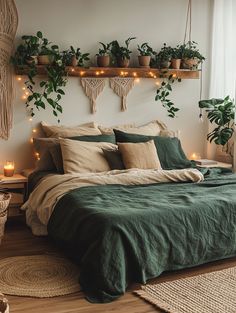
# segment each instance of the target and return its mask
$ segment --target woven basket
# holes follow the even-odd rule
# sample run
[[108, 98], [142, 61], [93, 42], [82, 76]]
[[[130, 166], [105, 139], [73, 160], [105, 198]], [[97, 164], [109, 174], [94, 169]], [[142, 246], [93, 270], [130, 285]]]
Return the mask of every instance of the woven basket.
[[0, 243], [1, 245], [1, 241], [4, 234], [5, 224], [7, 220], [7, 210], [11, 197], [12, 196], [8, 193], [0, 193]]
[[0, 293], [0, 313], [9, 313], [9, 305], [7, 300], [4, 296], [4, 295]]

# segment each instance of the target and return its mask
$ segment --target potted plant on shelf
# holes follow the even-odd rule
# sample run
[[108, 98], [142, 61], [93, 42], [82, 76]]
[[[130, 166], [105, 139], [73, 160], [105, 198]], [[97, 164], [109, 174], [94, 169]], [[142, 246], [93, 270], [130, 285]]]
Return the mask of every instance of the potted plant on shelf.
[[168, 69], [170, 67], [171, 63], [172, 53], [172, 49], [171, 47], [166, 45], [166, 43], [164, 43], [164, 44], [160, 51], [157, 55], [157, 62], [161, 70], [162, 69]]
[[129, 66], [130, 60], [130, 54], [133, 52], [129, 50], [129, 48], [130, 42], [135, 39], [137, 38], [135, 37], [130, 37], [126, 40], [125, 41], [125, 46], [120, 46], [117, 40], [111, 42], [111, 53], [112, 55], [116, 60], [119, 67], [127, 68]]
[[204, 61], [205, 59], [205, 57], [200, 53], [198, 48], [197, 47], [197, 43], [194, 41], [189, 41], [185, 44], [180, 46], [180, 47], [182, 50], [182, 67], [186, 69], [194, 70], [198, 69], [198, 65]]
[[17, 65], [24, 65], [33, 63], [37, 64], [38, 63], [38, 59], [37, 59], [39, 52], [40, 43], [40, 39], [37, 35], [35, 36], [25, 35], [21, 37], [21, 38], [23, 42], [17, 47], [14, 58], [12, 61], [13, 63], [17, 63]]
[[223, 99], [215, 99], [203, 100], [199, 101], [199, 107], [202, 109], [206, 109], [207, 115], [208, 120], [212, 123], [216, 123], [216, 127], [210, 133], [208, 133], [207, 138], [210, 142], [214, 141], [215, 144], [223, 146], [227, 145], [234, 132], [235, 105], [232, 99], [228, 96]]
[[[32, 117], [35, 115], [35, 107], [38, 111], [40, 108], [45, 110], [47, 106], [52, 108], [53, 115], [57, 117], [58, 113], [62, 113], [62, 107], [59, 103], [65, 93], [63, 89], [66, 86], [67, 80], [66, 66], [65, 61], [64, 54], [59, 51], [59, 47], [56, 45], [51, 46], [51, 48], [48, 47], [49, 41], [43, 38], [39, 31], [36, 36], [39, 37], [39, 53], [42, 53], [41, 56], [46, 56], [44, 61], [46, 74], [39, 82], [35, 81], [35, 76], [37, 75], [38, 69], [34, 62], [30, 63], [25, 62], [23, 65], [22, 62], [26, 60], [19, 59], [19, 47], [17, 48], [15, 56], [12, 57], [12, 61], [14, 65], [19, 66], [27, 66], [27, 73], [28, 79], [24, 82], [27, 89], [26, 100], [26, 106]], [[49, 59], [47, 61], [46, 55]]]
[[138, 50], [140, 54], [138, 57], [139, 65], [141, 67], [150, 67], [151, 56], [154, 55], [154, 51], [153, 50], [148, 44], [149, 43], [144, 43], [140, 45], [138, 45]]
[[75, 67], [76, 66], [85, 67], [85, 62], [90, 60], [89, 57], [89, 53], [82, 53], [80, 48], [75, 49], [73, 46], [71, 46], [69, 51], [71, 55], [71, 65]]
[[105, 44], [101, 42], [99, 42], [102, 46], [102, 48], [99, 48], [99, 51], [97, 55], [97, 65], [100, 67], [109, 67], [110, 63], [110, 56], [111, 50], [110, 52], [111, 47], [111, 43]]
[[171, 58], [171, 68], [176, 69], [180, 69], [181, 65], [182, 55], [183, 52], [181, 46], [178, 45], [178, 46], [172, 49]]

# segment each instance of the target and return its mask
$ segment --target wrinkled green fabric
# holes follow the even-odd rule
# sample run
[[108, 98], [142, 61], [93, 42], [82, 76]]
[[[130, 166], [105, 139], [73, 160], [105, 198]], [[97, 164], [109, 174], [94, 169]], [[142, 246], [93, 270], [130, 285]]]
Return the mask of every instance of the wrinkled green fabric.
[[200, 183], [170, 183], [135, 186], [112, 185], [83, 187], [70, 192], [61, 198], [55, 208], [48, 225], [49, 235], [57, 242], [68, 250], [80, 267], [80, 284], [88, 300], [92, 302], [109, 302], [123, 295], [129, 282], [143, 283], [150, 279], [158, 276], [164, 271], [180, 269], [194, 266], [215, 260], [230, 257], [236, 255], [236, 174], [228, 174], [216, 179], [218, 169], [211, 171], [203, 169], [208, 176], [206, 180]]

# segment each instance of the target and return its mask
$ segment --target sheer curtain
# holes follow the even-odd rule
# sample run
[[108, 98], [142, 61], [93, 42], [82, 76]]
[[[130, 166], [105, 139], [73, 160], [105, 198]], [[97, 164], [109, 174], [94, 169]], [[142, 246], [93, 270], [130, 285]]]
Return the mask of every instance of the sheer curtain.
[[[209, 96], [211, 98], [223, 98], [228, 95], [235, 100], [236, 96], [236, 0], [213, 0], [213, 11], [212, 34], [211, 63], [210, 85]], [[234, 162], [234, 170], [236, 170], [236, 143], [230, 152], [234, 151], [233, 164]], [[214, 154], [212, 145], [208, 145], [208, 156], [212, 157]], [[216, 152], [220, 154], [219, 146]], [[235, 141], [235, 135], [232, 141]]]

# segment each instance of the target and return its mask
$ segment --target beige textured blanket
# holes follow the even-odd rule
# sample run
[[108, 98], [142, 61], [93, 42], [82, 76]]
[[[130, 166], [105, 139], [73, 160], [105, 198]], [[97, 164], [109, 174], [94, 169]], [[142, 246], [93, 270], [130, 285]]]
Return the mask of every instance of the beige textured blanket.
[[65, 194], [74, 189], [85, 186], [104, 185], [113, 184], [134, 185], [158, 183], [173, 182], [188, 182], [186, 181], [199, 182], [205, 179], [203, 176], [197, 169], [169, 170], [146, 170], [133, 169], [129, 170], [115, 170], [108, 172], [99, 173], [79, 174], [51, 175], [42, 180], [32, 193], [27, 201], [21, 209], [26, 210], [26, 216], [27, 224], [31, 227], [32, 231], [35, 235], [46, 235], [47, 231], [46, 227], [55, 206], [59, 199]]

